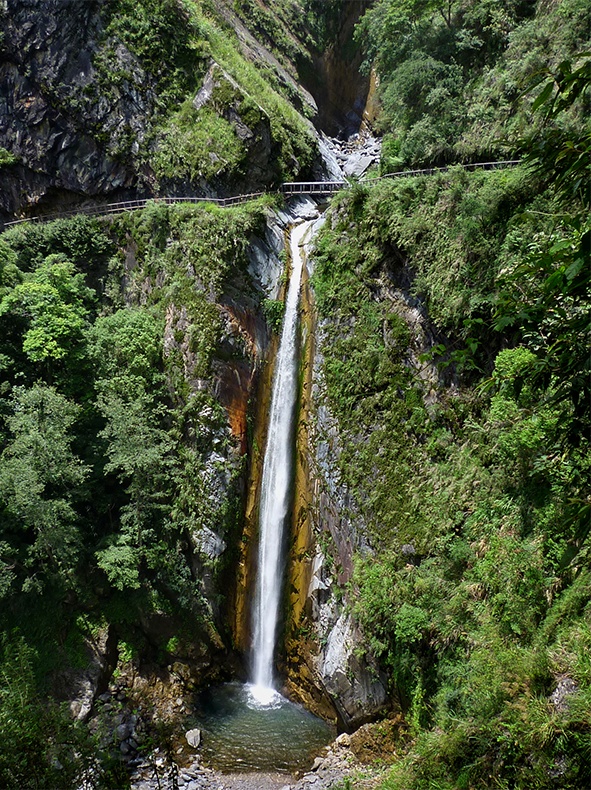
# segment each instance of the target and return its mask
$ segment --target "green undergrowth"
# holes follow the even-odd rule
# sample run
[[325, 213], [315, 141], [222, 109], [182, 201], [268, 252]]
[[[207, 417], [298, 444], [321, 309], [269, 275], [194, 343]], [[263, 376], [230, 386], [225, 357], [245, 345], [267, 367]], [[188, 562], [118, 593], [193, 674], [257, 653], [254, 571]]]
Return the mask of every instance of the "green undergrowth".
[[[338, 420], [341, 448], [338, 464], [375, 550], [370, 557], [358, 557], [352, 587], [352, 611], [389, 676], [391, 693], [405, 709], [415, 741], [382, 787], [388, 790], [418, 788], [576, 788], [588, 785], [591, 730], [586, 710], [591, 698], [588, 651], [591, 628], [589, 593], [589, 363], [584, 351], [589, 323], [589, 226], [584, 205], [544, 186], [539, 176], [525, 168], [494, 172], [468, 173], [458, 170], [444, 175], [384, 182], [371, 188], [355, 187], [337, 197], [316, 243], [313, 283], [322, 324], [322, 350], [328, 405]], [[427, 342], [409, 320], [408, 305], [420, 306], [429, 329]], [[550, 698], [566, 677], [569, 693]]]
[[[240, 479], [244, 463], [229, 431], [227, 414], [218, 401], [215, 381], [222, 365], [248, 361], [248, 349], [236, 338], [229, 348], [222, 301], [226, 292], [259, 310], [261, 298], [247, 271], [246, 249], [252, 236], [263, 232], [270, 201], [264, 199], [225, 210], [211, 204], [166, 206], [155, 202], [140, 211], [110, 219], [73, 218], [40, 225], [22, 225], [5, 232], [0, 240], [0, 386], [1, 390], [0, 541], [0, 628], [5, 639], [0, 668], [8, 680], [1, 707], [0, 783], [4, 786], [55, 787], [54, 761], [64, 762], [72, 749], [72, 772], [79, 776], [83, 766], [96, 773], [88, 787], [125, 787], [124, 777], [109, 778], [112, 768], [93, 753], [95, 746], [57, 707], [42, 702], [58, 685], [61, 671], [79, 671], [88, 662], [85, 642], [109, 626], [131, 657], [154, 663], [168, 662], [174, 646], [175, 658], [218, 649], [220, 641], [203, 580], [219, 585], [232, 559], [230, 550], [216, 559], [200, 549], [202, 534], [209, 541], [214, 533], [229, 546], [236, 544], [241, 515]], [[10, 710], [23, 705], [23, 725], [43, 709], [37, 728], [6, 735]], [[15, 660], [27, 663], [22, 686], [12, 680]], [[30, 755], [32, 733], [48, 744], [33, 759]], [[22, 780], [21, 761], [31, 760], [32, 779]]]
[[[514, 155], [522, 150], [520, 141], [542, 120], [531, 110], [535, 95], [533, 88], [547, 70], [555, 71], [566, 60], [576, 63], [579, 55], [590, 50], [591, 17], [587, 0], [562, 0], [550, 3], [521, 2], [510, 0], [501, 3], [448, 1], [398, 3], [391, 0], [379, 0], [371, 4], [357, 27], [357, 39], [367, 56], [366, 66], [375, 68], [380, 78], [379, 93], [383, 109], [378, 123], [385, 136], [382, 158], [383, 171], [389, 172], [423, 164], [441, 164], [460, 161], [490, 161]], [[565, 114], [557, 123], [560, 127], [581, 129], [587, 122], [588, 112], [573, 111]]]
[[[116, 126], [111, 126], [102, 119], [88, 129], [100, 145], [106, 147], [113, 158], [132, 163], [144, 176], [153, 172], [157, 179], [181, 182], [202, 188], [204, 182], [224, 182], [227, 188], [248, 171], [250, 145], [257, 143], [268, 150], [257, 153], [268, 160], [260, 163], [265, 181], [287, 180], [307, 171], [317, 153], [312, 128], [300, 112], [309, 112], [296, 89], [280, 75], [276, 67], [262, 58], [252, 62], [242, 53], [236, 32], [228, 26], [215, 4], [204, 4], [189, 0], [107, 0], [101, 11], [102, 27], [93, 56], [93, 80], [84, 86], [45, 85], [44, 89], [54, 105], [88, 128], [98, 103], [116, 106], [133, 96], [143, 120], [141, 131], [127, 107], [118, 108], [124, 115]], [[249, 126], [249, 114], [234, 116], [229, 107], [207, 106], [198, 111], [193, 110], [192, 103], [212, 62], [219, 64], [238, 84], [252, 106], [260, 107], [269, 118], [271, 140], [267, 142], [259, 129], [245, 134], [243, 125]]]
[[195, 182], [200, 179], [211, 180], [224, 175], [239, 175], [246, 156], [246, 150], [230, 123], [211, 109], [205, 108], [197, 112], [190, 101], [184, 104], [179, 111], [170, 118], [166, 128], [163, 132], [152, 162], [156, 175], [160, 179], [183, 179], [189, 182]]
[[[266, 179], [278, 181], [292, 178], [309, 168], [316, 153], [310, 125], [294, 108], [289, 97], [284, 96], [285, 85], [269, 65], [262, 61], [255, 65], [242, 56], [232, 31], [224, 30], [215, 17], [203, 17], [196, 8], [187, 4], [198, 17], [201, 34], [205, 37], [212, 59], [239, 85], [237, 90], [228, 82], [217, 88], [209, 103], [197, 112], [192, 105], [193, 95], [189, 95], [179, 110], [166, 115], [153, 131], [155, 150], [147, 154], [158, 178], [185, 179], [193, 183], [203, 180], [214, 180], [222, 177], [232, 182], [248, 173], [250, 137], [244, 137], [244, 126], [262, 147], [269, 145]], [[264, 142], [260, 123], [270, 129], [270, 142]], [[241, 128], [236, 127], [235, 116], [239, 117]]]
[[19, 161], [18, 157], [16, 156], [6, 149], [0, 146], [0, 169], [11, 166], [15, 164]]
[[294, 28], [306, 39], [306, 43], [313, 46], [313, 41], [302, 24], [301, 9], [299, 5], [289, 1], [274, 2], [270, 8], [255, 0], [235, 0], [234, 9], [256, 35], [258, 39], [263, 41], [275, 54], [286, 57], [288, 62], [295, 63], [302, 57], [306, 57], [307, 53], [292, 32]]
[[256, 66], [241, 56], [233, 33], [226, 32], [212, 20], [206, 20], [205, 29], [211, 47], [214, 60], [231, 75], [246, 93], [265, 109], [269, 117], [273, 139], [279, 146], [278, 166], [281, 177], [286, 180], [307, 169], [311, 164], [315, 154], [315, 143], [311, 135], [311, 128], [302, 116], [282, 94], [282, 82], [267, 63], [261, 62]]
[[116, 51], [116, 42], [121, 41], [137, 59], [143, 68], [155, 81], [158, 87], [157, 104], [165, 111], [198, 87], [200, 77], [204, 74], [206, 61], [210, 53], [199, 16], [195, 14], [187, 3], [168, 0], [108, 0], [103, 11], [104, 25], [104, 45], [99, 57], [98, 64], [105, 88], [109, 89], [109, 82], [133, 78], [130, 74], [122, 70]]

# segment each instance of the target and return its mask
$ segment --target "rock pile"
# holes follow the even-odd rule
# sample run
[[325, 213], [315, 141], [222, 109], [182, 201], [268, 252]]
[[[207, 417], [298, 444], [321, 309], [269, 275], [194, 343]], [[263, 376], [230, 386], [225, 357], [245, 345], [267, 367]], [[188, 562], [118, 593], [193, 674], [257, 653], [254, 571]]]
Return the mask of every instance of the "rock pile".
[[120, 689], [115, 691], [108, 691], [100, 695], [96, 700], [97, 713], [89, 722], [89, 728], [93, 734], [98, 735], [101, 745], [105, 749], [110, 749], [119, 753], [124, 763], [132, 770], [141, 765], [142, 761], [138, 751], [142, 738], [144, 727], [137, 714], [132, 711], [126, 693]]
[[330, 790], [334, 788], [343, 786], [345, 779], [349, 779], [353, 786], [359, 790], [369, 790], [376, 785], [377, 772], [362, 768], [351, 749], [351, 736], [345, 733], [339, 736], [327, 749], [325, 756], [316, 758], [311, 770], [295, 783], [284, 787], [283, 790]]
[[361, 177], [371, 166], [379, 164], [381, 153], [381, 141], [368, 134], [355, 134], [345, 142], [334, 138], [330, 140], [332, 150], [338, 163], [346, 177]]
[[131, 786], [133, 790], [195, 790], [336, 790], [348, 779], [357, 790], [372, 790], [376, 785], [380, 775], [380, 770], [362, 765], [356, 758], [353, 738], [347, 734], [342, 734], [328, 747], [324, 756], [316, 758], [311, 769], [298, 779], [286, 775], [274, 774], [235, 774], [225, 775], [201, 765], [198, 755], [189, 767], [183, 768], [166, 762], [164, 757], [156, 750], [150, 759], [137, 768]]
[[175, 765], [167, 764], [164, 756], [159, 755], [157, 749], [149, 763], [147, 760], [138, 769], [134, 776], [131, 786], [132, 790], [182, 790], [218, 790], [220, 783], [218, 776], [215, 771], [201, 766], [198, 759], [188, 767], [180, 768]]

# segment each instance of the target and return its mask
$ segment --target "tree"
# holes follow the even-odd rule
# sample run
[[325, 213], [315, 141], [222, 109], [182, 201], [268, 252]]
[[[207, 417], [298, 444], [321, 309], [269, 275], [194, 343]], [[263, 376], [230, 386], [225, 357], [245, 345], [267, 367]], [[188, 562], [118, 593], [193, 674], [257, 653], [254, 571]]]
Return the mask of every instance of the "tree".
[[34, 671], [35, 654], [18, 633], [14, 633], [0, 642], [0, 787], [24, 790], [38, 790], [42, 788], [65, 790], [75, 787], [85, 790], [127, 787], [129, 782], [124, 770], [94, 743], [85, 727], [73, 721], [67, 712], [51, 701], [43, 698], [37, 687]]
[[89, 306], [94, 299], [94, 291], [86, 287], [83, 275], [76, 273], [74, 265], [62, 254], [48, 256], [34, 272], [22, 275], [23, 279], [4, 295], [0, 304], [0, 318], [14, 326], [15, 320], [21, 349], [30, 362], [48, 364], [78, 356], [88, 324]]
[[[591, 126], [586, 118], [578, 133], [561, 121], [562, 114], [578, 107], [584, 112], [591, 90], [591, 55], [584, 55], [579, 66], [574, 70], [570, 62], [564, 61], [545, 83], [533, 104], [533, 111], [544, 116], [545, 124], [533, 135], [521, 141], [527, 162], [540, 179], [552, 179], [556, 209], [552, 228], [536, 232], [523, 260], [503, 274], [496, 312], [495, 328], [502, 331], [509, 327], [514, 329], [514, 340], [521, 343], [535, 355], [535, 363], [530, 366], [529, 382], [540, 391], [545, 401], [562, 406], [562, 415], [557, 424], [558, 441], [566, 457], [586, 456], [591, 418], [591, 222], [589, 218], [591, 162]], [[576, 465], [581, 471], [572, 491], [564, 526], [573, 528], [575, 539], [563, 557], [568, 563], [579, 551], [591, 530], [591, 501], [589, 497], [589, 471], [586, 463], [578, 461]]]
[[[591, 204], [590, 178], [591, 174], [591, 123], [588, 116], [591, 99], [591, 52], [580, 55], [578, 65], [574, 67], [571, 60], [562, 61], [555, 72], [545, 69], [535, 77], [533, 85], [528, 85], [528, 92], [537, 85], [544, 83], [532, 106], [532, 111], [542, 116], [544, 122], [541, 129], [521, 139], [520, 146], [525, 156], [525, 161], [531, 165], [538, 175], [554, 186], [563, 201], [575, 198], [588, 208]], [[562, 118], [573, 110], [577, 111], [584, 121], [575, 132], [571, 124], [561, 123]]]
[[[505, 275], [505, 290], [501, 291], [497, 312], [496, 327], [518, 326], [539, 360], [534, 379], [546, 389], [551, 390], [555, 401], [570, 400], [576, 419], [576, 433], [591, 423], [591, 361], [589, 351], [591, 324], [591, 222], [588, 211], [591, 201], [591, 125], [587, 119], [579, 132], [560, 124], [561, 115], [578, 104], [583, 113], [591, 93], [591, 54], [582, 56], [582, 62], [574, 71], [570, 62], [563, 62], [542, 88], [532, 106], [533, 111], [544, 116], [545, 124], [535, 134], [521, 141], [527, 162], [539, 177], [552, 183], [558, 206], [551, 231], [539, 232], [531, 243], [524, 261]], [[545, 71], [538, 82], [550, 73]]]
[[77, 514], [74, 505], [76, 496], [89, 471], [71, 449], [73, 438], [72, 430], [81, 409], [51, 387], [38, 383], [29, 389], [17, 388], [12, 401], [12, 415], [7, 419], [11, 438], [1, 457], [0, 480], [0, 499], [3, 517], [2, 522], [3, 553], [12, 558], [12, 563], [4, 561], [5, 581], [3, 592], [8, 593], [17, 577], [24, 589], [41, 588], [48, 575], [67, 577], [75, 571], [80, 542]]
[[107, 474], [114, 474], [125, 487], [125, 497], [120, 500], [120, 531], [106, 538], [104, 546], [97, 553], [98, 564], [115, 587], [120, 589], [140, 587], [140, 565], [150, 556], [153, 546], [157, 543], [158, 529], [169, 508], [173, 443], [165, 424], [168, 411], [162, 366], [162, 329], [160, 321], [149, 311], [126, 309], [97, 320], [91, 334], [90, 353], [97, 365], [99, 376], [96, 382], [98, 410], [106, 422], [99, 435], [106, 441], [105, 452], [107, 458], [104, 469]]

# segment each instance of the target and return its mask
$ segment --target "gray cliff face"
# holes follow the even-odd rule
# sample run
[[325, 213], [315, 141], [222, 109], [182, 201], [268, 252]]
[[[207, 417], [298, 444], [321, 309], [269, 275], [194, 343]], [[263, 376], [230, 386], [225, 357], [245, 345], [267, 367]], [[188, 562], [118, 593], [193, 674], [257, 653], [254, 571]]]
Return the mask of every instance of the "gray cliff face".
[[[281, 128], [272, 126], [268, 108], [264, 108], [208, 54], [208, 41], [201, 41], [202, 50], [192, 51], [189, 45], [191, 36], [179, 30], [180, 45], [192, 61], [179, 69], [178, 81], [172, 43], [162, 42], [162, 62], [157, 70], [115, 35], [109, 21], [113, 6], [108, 0], [6, 0], [0, 4], [0, 146], [17, 158], [14, 164], [1, 164], [0, 222], [21, 214], [46, 213], [96, 202], [108, 202], [162, 194], [216, 196], [263, 191], [279, 181], [283, 141]], [[230, 124], [243, 154], [240, 167], [233, 171], [220, 169], [219, 175], [194, 173], [177, 163], [176, 172], [161, 174], [153, 161], [169, 130], [171, 118], [185, 100], [194, 102], [195, 113], [206, 106]], [[255, 52], [248, 49], [243, 55], [264, 62], [271, 55], [262, 48]], [[302, 119], [312, 149], [316, 134], [311, 124]], [[181, 4], [176, 10], [179, 26], [184, 23]], [[296, 171], [301, 166], [295, 157], [291, 164]]]
[[[304, 419], [307, 423], [306, 442], [299, 447], [299, 452], [306, 455], [308, 474], [307, 506], [311, 535], [308, 551], [310, 558], [306, 607], [306, 624], [313, 632], [304, 649], [300, 649], [292, 660], [292, 676], [296, 689], [303, 689], [303, 697], [310, 697], [310, 683], [325, 693], [337, 713], [342, 727], [352, 729], [377, 716], [394, 703], [388, 697], [387, 680], [376, 659], [367, 648], [367, 640], [351, 613], [355, 593], [351, 586], [355, 555], [371, 557], [373, 553], [367, 522], [371, 516], [358, 492], [353, 493], [342, 478], [340, 461], [343, 443], [338, 421], [331, 410], [324, 373], [324, 357], [330, 337], [331, 319], [326, 317], [315, 325], [313, 357], [305, 363], [311, 366], [309, 401]], [[410, 340], [405, 356], [405, 363], [421, 383], [424, 402], [427, 409], [433, 406], [443, 385], [454, 387], [453, 369], [443, 373], [431, 362], [425, 360], [425, 352], [440, 340], [421, 301], [412, 295], [410, 270], [405, 261], [395, 270], [385, 267], [375, 282], [375, 297], [408, 326]], [[360, 432], [353, 440], [360, 445], [368, 438]], [[308, 258], [309, 274], [313, 274], [313, 255]]]
[[363, 521], [347, 488], [341, 479], [338, 467], [340, 448], [338, 425], [328, 407], [323, 374], [322, 346], [324, 337], [321, 325], [317, 328], [312, 393], [312, 413], [309, 448], [311, 475], [311, 519], [316, 548], [308, 594], [312, 620], [319, 649], [316, 655], [310, 656], [315, 676], [334, 704], [344, 727], [353, 728], [370, 719], [385, 708], [387, 700], [385, 679], [372, 655], [359, 648], [366, 643], [364, 637], [348, 610], [346, 589], [352, 575], [354, 554], [372, 552], [366, 538]]
[[[304, 295], [304, 335], [309, 333], [313, 339], [305, 340], [302, 364], [303, 384], [298, 434], [294, 527], [290, 574], [290, 609], [287, 627], [286, 656], [287, 691], [321, 715], [336, 719], [340, 729], [351, 730], [383, 713], [389, 706], [385, 677], [373, 655], [366, 649], [367, 641], [351, 612], [351, 584], [355, 555], [372, 553], [363, 516], [341, 475], [339, 460], [342, 452], [339, 423], [331, 412], [324, 374], [324, 353], [328, 338], [329, 320], [316, 322], [310, 295]], [[307, 258], [308, 276], [313, 273], [313, 254]]]
[[182, 360], [184, 380], [192, 391], [210, 393], [223, 409], [219, 410], [206, 403], [197, 416], [199, 436], [194, 437], [199, 449], [199, 462], [194, 470], [193, 485], [199, 493], [201, 513], [189, 530], [193, 566], [196, 578], [200, 579], [211, 612], [221, 631], [225, 630], [225, 610], [219, 593], [228, 586], [228, 578], [234, 571], [229, 559], [234, 549], [236, 519], [241, 519], [240, 512], [245, 484], [244, 454], [248, 451], [247, 424], [271, 337], [269, 328], [260, 311], [259, 299], [277, 296], [283, 264], [279, 257], [284, 247], [284, 220], [269, 212], [263, 234], [251, 238], [246, 252], [247, 264], [246, 271], [236, 272], [227, 285], [217, 304], [221, 320], [221, 336], [212, 364], [212, 376], [204, 380], [194, 372], [198, 366], [197, 356], [191, 349], [190, 337], [182, 305], [170, 310], [165, 331], [165, 354], [179, 354]]
[[52, 206], [59, 200], [66, 203], [75, 195], [114, 196], [139, 185], [132, 157], [123, 156], [126, 140], [141, 141], [146, 119], [153, 110], [154, 99], [153, 88], [136, 59], [120, 44], [113, 49], [113, 56], [128, 78], [102, 94], [99, 89], [99, 76], [93, 63], [103, 36], [102, 0], [75, 3], [65, 0], [39, 2], [10, 0], [1, 16], [0, 111], [0, 145], [18, 157], [19, 163], [3, 171], [0, 210], [7, 216], [27, 205], [43, 202]]

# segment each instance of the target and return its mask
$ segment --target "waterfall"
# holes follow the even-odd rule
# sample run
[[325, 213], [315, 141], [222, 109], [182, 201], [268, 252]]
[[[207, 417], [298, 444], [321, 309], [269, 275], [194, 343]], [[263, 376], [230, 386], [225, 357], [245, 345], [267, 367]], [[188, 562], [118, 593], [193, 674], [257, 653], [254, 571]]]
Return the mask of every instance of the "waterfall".
[[294, 418], [297, 390], [297, 329], [298, 307], [303, 258], [300, 246], [312, 222], [303, 222], [292, 229], [290, 242], [292, 263], [292, 271], [286, 299], [282, 333], [275, 366], [267, 436], [263, 467], [260, 501], [258, 567], [252, 621], [253, 638], [252, 653], [252, 694], [260, 704], [271, 704], [276, 694], [273, 688], [273, 659], [283, 578], [283, 532], [289, 509], [293, 459]]

